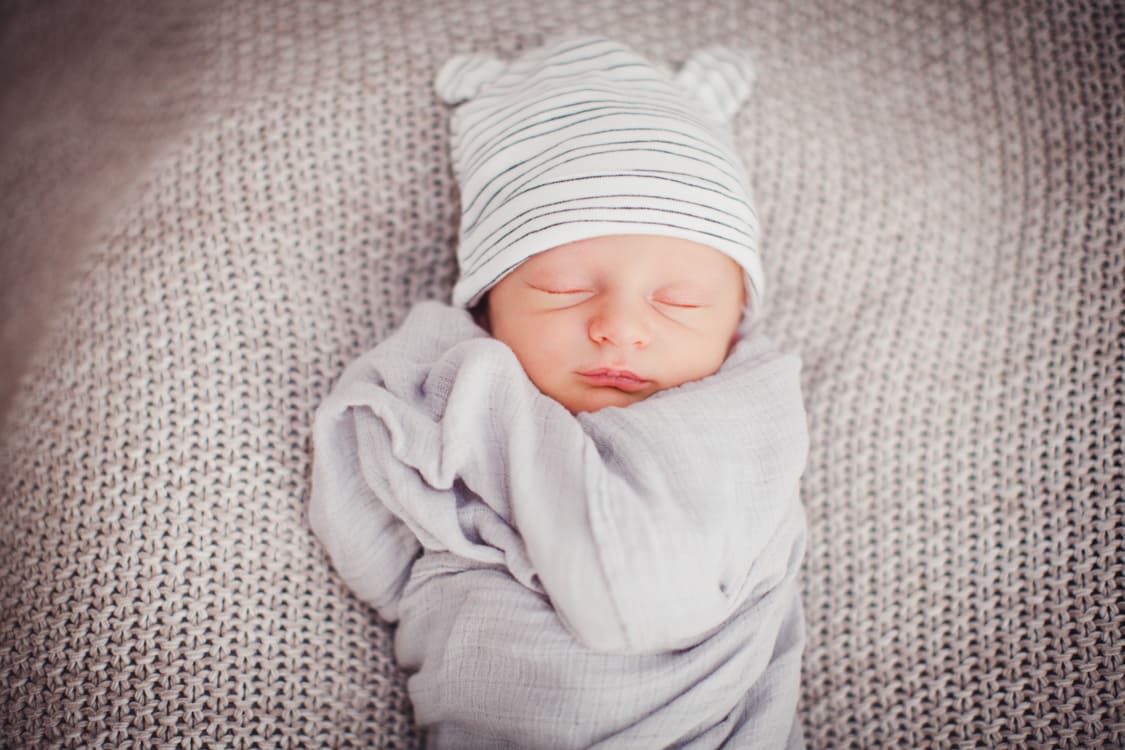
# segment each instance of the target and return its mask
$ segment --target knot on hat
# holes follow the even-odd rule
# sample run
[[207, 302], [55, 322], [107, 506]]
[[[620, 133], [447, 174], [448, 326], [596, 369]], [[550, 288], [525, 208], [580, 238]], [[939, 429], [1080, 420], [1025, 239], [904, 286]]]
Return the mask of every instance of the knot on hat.
[[676, 78], [676, 83], [685, 91], [697, 97], [715, 119], [725, 122], [732, 118], [749, 97], [754, 79], [754, 70], [748, 56], [738, 51], [724, 47], [711, 47], [695, 53], [686, 61]]
[[435, 81], [435, 89], [444, 102], [451, 105], [457, 105], [475, 97], [482, 87], [488, 83], [497, 79], [507, 67], [505, 63], [496, 58], [481, 54], [463, 54], [450, 59], [441, 69]]

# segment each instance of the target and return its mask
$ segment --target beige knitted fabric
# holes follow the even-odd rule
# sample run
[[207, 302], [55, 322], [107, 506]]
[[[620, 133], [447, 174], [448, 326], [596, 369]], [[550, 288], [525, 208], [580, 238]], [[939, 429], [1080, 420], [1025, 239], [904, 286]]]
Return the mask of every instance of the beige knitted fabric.
[[[675, 62], [708, 43], [748, 46], [760, 70], [753, 97], [735, 124], [762, 216], [764, 261], [770, 286], [769, 334], [802, 354], [812, 449], [803, 489], [811, 531], [804, 581], [809, 630], [801, 711], [811, 747], [1125, 747], [1125, 449], [1125, 13], [1116, 2], [750, 2], [722, 0], [607, 2], [410, 0], [308, 3], [116, 3], [113, 14], [78, 18], [104, 46], [135, 42], [135, 75], [121, 57], [98, 73], [101, 50], [58, 48], [55, 69], [93, 143], [139, 144], [128, 171], [96, 158], [76, 172], [53, 129], [47, 105], [38, 131], [2, 152], [4, 269], [34, 268], [3, 280], [5, 299], [41, 299], [53, 315], [9, 407], [0, 458], [0, 747], [415, 747], [419, 743], [385, 626], [344, 589], [306, 525], [310, 416], [346, 362], [384, 338], [415, 301], [449, 294], [458, 208], [446, 147], [447, 112], [431, 91], [433, 73], [452, 52], [482, 50], [506, 56], [566, 30], [614, 35], [651, 57]], [[0, 39], [26, 38], [25, 30], [76, 22], [66, 3], [10, 5]], [[64, 295], [35, 261], [74, 256], [80, 281]], [[72, 214], [63, 199], [35, 203], [27, 195], [82, 195], [105, 210]], [[36, 86], [6, 87], [4, 117], [28, 111], [12, 101]], [[102, 204], [100, 195], [125, 183], [128, 198]], [[6, 335], [4, 359], [31, 349]]]

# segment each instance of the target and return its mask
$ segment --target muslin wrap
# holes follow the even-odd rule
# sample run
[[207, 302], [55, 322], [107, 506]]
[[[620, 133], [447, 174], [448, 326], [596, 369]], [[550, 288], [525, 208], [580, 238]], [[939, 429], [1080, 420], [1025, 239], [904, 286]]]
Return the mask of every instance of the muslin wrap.
[[350, 365], [316, 414], [310, 522], [345, 582], [388, 621], [397, 621], [396, 659], [407, 672], [415, 716], [431, 747], [801, 747], [796, 709], [804, 626], [797, 579], [805, 540], [805, 520], [797, 489], [808, 450], [797, 357], [779, 354], [765, 337], [747, 328], [718, 373], [628, 406], [574, 415], [536, 389], [511, 351], [477, 326], [467, 311], [430, 301], [416, 306], [396, 333]]

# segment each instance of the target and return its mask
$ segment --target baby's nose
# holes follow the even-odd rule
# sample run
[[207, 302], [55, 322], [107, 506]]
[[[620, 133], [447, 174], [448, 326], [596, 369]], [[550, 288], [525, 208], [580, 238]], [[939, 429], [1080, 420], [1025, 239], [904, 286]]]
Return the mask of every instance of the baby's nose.
[[597, 344], [610, 344], [622, 347], [642, 348], [648, 345], [652, 334], [648, 316], [647, 306], [641, 300], [607, 299], [596, 311], [589, 321], [589, 336]]

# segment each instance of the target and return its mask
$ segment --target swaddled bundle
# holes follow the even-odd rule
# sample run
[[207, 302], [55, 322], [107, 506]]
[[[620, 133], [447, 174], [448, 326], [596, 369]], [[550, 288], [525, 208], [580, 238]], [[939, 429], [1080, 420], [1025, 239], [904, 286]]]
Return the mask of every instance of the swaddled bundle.
[[[395, 657], [407, 672], [415, 716], [433, 747], [793, 747], [802, 744], [796, 710], [803, 626], [797, 579], [806, 529], [797, 491], [808, 448], [797, 358], [778, 354], [752, 327], [763, 294], [756, 219], [743, 169], [722, 126], [749, 92], [749, 70], [741, 57], [723, 49], [698, 53], [675, 75], [606, 39], [555, 42], [508, 64], [481, 55], [455, 58], [438, 75], [438, 91], [458, 108], [452, 123], [452, 151], [463, 197], [455, 305], [481, 307], [492, 336], [468, 310], [431, 302], [416, 306], [398, 332], [349, 367], [315, 418], [311, 522], [345, 581], [387, 620], [398, 623]], [[616, 398], [609, 409], [570, 401], [572, 385]], [[564, 279], [543, 285], [532, 278], [545, 259]], [[631, 361], [643, 363], [644, 377], [614, 363]], [[592, 375], [571, 362], [598, 361]], [[529, 312], [550, 334], [526, 324]]]
[[317, 414], [311, 520], [347, 585], [389, 621], [398, 621], [395, 656], [406, 671], [415, 714], [434, 747], [495, 747], [503, 739], [515, 747], [676, 746], [777, 748], [800, 744], [795, 719], [803, 628], [797, 579], [804, 538], [804, 520], [797, 489], [808, 446], [796, 358], [778, 355], [763, 337], [745, 336], [716, 375], [660, 393], [627, 408], [573, 415], [535, 389], [510, 351], [475, 325], [467, 312], [431, 302], [415, 307], [399, 332], [351, 365]]

